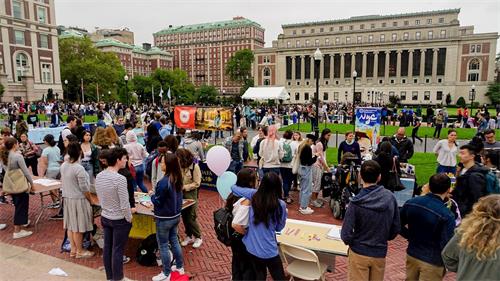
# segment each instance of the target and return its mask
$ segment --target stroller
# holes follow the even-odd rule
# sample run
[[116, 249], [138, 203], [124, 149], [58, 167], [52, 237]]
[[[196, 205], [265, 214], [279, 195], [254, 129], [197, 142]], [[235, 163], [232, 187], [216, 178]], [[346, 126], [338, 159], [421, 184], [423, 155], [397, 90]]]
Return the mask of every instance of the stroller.
[[359, 193], [360, 189], [359, 176], [359, 165], [356, 164], [357, 157], [347, 159], [346, 164], [339, 165], [336, 172], [336, 183], [332, 185], [334, 186], [331, 191], [330, 206], [332, 210], [333, 216], [337, 219], [343, 219], [348, 205], [351, 200], [355, 195]]

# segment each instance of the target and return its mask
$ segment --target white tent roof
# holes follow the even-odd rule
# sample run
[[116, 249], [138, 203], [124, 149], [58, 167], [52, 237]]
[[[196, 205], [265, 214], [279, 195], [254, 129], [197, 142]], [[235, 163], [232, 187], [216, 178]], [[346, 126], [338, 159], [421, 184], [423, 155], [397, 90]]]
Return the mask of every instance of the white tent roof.
[[242, 99], [261, 100], [269, 100], [267, 99], [274, 100], [286, 100], [290, 99], [290, 97], [285, 87], [251, 87], [243, 94]]

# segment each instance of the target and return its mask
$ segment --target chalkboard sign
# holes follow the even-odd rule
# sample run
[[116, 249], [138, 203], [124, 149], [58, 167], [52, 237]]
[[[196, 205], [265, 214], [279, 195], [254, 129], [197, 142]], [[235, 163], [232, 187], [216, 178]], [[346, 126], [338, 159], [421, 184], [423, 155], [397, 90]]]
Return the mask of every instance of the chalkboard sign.
[[201, 182], [201, 188], [208, 190], [215, 191], [217, 191], [216, 185], [217, 179], [217, 175], [214, 174], [208, 167], [206, 163], [200, 161], [199, 165], [201, 172], [202, 177]]

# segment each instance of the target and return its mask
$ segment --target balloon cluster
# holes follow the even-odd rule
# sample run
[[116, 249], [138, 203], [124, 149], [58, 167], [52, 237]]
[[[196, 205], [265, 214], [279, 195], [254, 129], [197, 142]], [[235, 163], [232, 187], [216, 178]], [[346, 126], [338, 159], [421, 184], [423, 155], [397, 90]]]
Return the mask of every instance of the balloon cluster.
[[216, 184], [218, 192], [225, 201], [231, 192], [231, 188], [235, 183], [236, 185], [237, 177], [233, 172], [227, 171], [230, 165], [231, 161], [231, 157], [229, 151], [225, 147], [221, 146], [214, 146], [210, 148], [207, 154], [206, 160], [208, 168], [215, 174], [218, 176]]

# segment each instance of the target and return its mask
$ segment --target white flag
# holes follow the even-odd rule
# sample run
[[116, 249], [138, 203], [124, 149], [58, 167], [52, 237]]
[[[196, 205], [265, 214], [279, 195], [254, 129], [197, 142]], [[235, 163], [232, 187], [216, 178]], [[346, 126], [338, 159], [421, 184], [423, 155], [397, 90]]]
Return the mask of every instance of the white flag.
[[161, 87], [159, 95], [162, 99], [163, 97], [163, 91], [162, 87]]
[[169, 99], [170, 101], [171, 99], [171, 93], [170, 86], [167, 93], [167, 95]]

